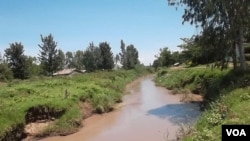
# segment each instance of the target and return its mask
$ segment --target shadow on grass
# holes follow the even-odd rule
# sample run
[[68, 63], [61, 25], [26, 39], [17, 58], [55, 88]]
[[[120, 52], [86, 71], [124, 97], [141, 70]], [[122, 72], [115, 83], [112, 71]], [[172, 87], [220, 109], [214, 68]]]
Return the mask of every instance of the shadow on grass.
[[[209, 104], [210, 103], [218, 99], [221, 95], [222, 94], [226, 94], [235, 89], [240, 88], [244, 88], [250, 86], [250, 70], [244, 71], [239, 70], [237, 69], [238, 70], [233, 70], [229, 71], [226, 75], [222, 75], [218, 77], [213, 77], [208, 79], [204, 79], [203, 82], [203, 92], [202, 92], [204, 95], [205, 105], [208, 106]], [[227, 92], [222, 93], [221, 94], [222, 90], [226, 90]]]
[[199, 107], [200, 106], [196, 103], [182, 103], [178, 104], [168, 104], [161, 107], [160, 107], [147, 111], [147, 115], [152, 115], [161, 118], [171, 120], [169, 121], [176, 125], [182, 124], [186, 124], [191, 122], [197, 119], [200, 114]]

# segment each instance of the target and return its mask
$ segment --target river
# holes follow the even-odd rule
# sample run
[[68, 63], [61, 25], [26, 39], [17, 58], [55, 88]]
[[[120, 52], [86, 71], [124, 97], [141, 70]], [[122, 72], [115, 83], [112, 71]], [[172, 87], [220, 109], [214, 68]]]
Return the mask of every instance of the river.
[[164, 88], [155, 86], [155, 84], [152, 79], [152, 76], [148, 76], [137, 80], [129, 85], [127, 89], [128, 94], [123, 97], [123, 102], [117, 105], [117, 109], [111, 112], [99, 115], [94, 115], [88, 118], [83, 121], [83, 128], [76, 133], [66, 136], [60, 136], [50, 137], [40, 140], [43, 141], [165, 141], [167, 137], [169, 141], [170, 140], [174, 140], [180, 124], [184, 124], [192, 122], [196, 120], [200, 113], [198, 104], [192, 103], [184, 103], [180, 102], [180, 96], [170, 94], [170, 92]]

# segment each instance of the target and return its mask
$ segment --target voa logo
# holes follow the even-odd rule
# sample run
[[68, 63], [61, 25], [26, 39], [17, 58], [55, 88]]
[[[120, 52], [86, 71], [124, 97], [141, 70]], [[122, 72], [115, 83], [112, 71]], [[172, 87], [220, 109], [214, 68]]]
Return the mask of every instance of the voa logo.
[[228, 136], [234, 135], [232, 136], [246, 136], [246, 133], [244, 129], [238, 130], [240, 129], [226, 129], [226, 131]]

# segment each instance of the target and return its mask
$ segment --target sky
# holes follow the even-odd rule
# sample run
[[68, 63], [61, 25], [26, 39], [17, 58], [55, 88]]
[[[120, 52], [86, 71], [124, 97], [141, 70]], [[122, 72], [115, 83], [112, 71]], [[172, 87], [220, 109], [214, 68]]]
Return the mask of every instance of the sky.
[[9, 43], [21, 42], [24, 47], [24, 55], [38, 56], [39, 52], [38, 44], [42, 43], [40, 35], [46, 36], [51, 33], [58, 44], [57, 48], [61, 49], [65, 52], [70, 51], [74, 52], [78, 50], [85, 50], [91, 42], [98, 46], [100, 42], [106, 42], [110, 44], [114, 55], [120, 52], [120, 43], [122, 39], [126, 46], [132, 44], [136, 47], [139, 53], [139, 60], [146, 65], [152, 64], [155, 58], [154, 56], [159, 53], [159, 48], [168, 47], [171, 51], [175, 51], [179, 50], [178, 45], [182, 44], [181, 38], [191, 37], [193, 34], [197, 34], [197, 29], [188, 23], [182, 24], [182, 20], [183, 8], [177, 8], [169, 6], [168, 7], [167, 0], [0, 0], [0, 53], [4, 55], [4, 50], [9, 47]]

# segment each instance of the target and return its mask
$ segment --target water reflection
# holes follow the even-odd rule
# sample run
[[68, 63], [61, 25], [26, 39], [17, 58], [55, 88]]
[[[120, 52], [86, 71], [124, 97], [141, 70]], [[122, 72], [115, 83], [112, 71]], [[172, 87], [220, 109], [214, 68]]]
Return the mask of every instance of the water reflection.
[[167, 104], [163, 106], [149, 110], [147, 111], [147, 115], [153, 115], [160, 118], [169, 120], [171, 122], [178, 125], [181, 124], [186, 124], [195, 121], [199, 115], [200, 114], [199, 109], [199, 105], [194, 103], [179, 103], [177, 104]]

